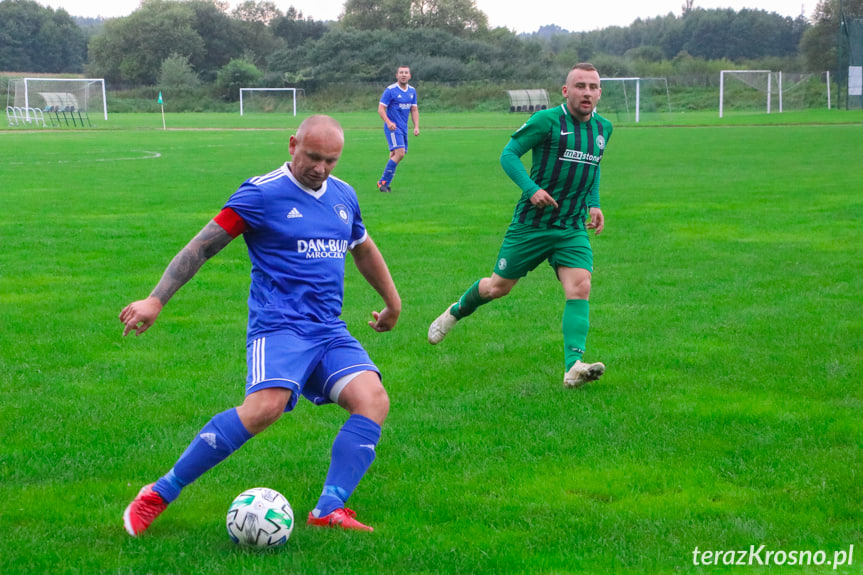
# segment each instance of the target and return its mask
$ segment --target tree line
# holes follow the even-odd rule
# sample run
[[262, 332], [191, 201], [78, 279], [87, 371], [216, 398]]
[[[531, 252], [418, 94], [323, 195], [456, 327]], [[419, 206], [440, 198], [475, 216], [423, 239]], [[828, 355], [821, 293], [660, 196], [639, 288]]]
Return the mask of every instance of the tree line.
[[[473, 0], [346, 0], [342, 16], [336, 21], [314, 21], [292, 7], [284, 13], [268, 0], [248, 0], [231, 11], [223, 0], [145, 0], [130, 16], [100, 21], [75, 19], [62, 9], [45, 8], [33, 0], [1, 0], [0, 5], [0, 70], [40, 73], [78, 73], [105, 78], [111, 85], [130, 87], [159, 85], [194, 86], [204, 83], [216, 85], [230, 98], [236, 85], [299, 86], [311, 90], [325, 82], [390, 82], [396, 66], [407, 63], [413, 67], [418, 80], [442, 82], [490, 81], [495, 82], [559, 79], [576, 60], [600, 61], [604, 75], [642, 75], [664, 63], [721, 60], [734, 67], [771, 58], [788, 71], [822, 71], [836, 68], [839, 49], [839, 0], [820, 0], [811, 18], [793, 18], [754, 9], [700, 9], [687, 0], [682, 13], [635, 20], [632, 25], [585, 32], [568, 32], [564, 21], [551, 24], [532, 34], [518, 34], [506, 28], [492, 28]], [[847, 17], [863, 17], [863, 0], [842, 0]]]

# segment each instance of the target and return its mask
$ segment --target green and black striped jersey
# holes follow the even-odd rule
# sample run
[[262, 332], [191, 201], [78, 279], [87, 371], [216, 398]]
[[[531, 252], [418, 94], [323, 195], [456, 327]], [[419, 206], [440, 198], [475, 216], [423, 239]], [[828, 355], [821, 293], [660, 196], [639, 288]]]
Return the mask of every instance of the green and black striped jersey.
[[612, 124], [606, 119], [594, 113], [587, 122], [580, 122], [570, 113], [566, 105], [562, 105], [534, 113], [529, 119], [512, 137], [521, 149], [532, 151], [531, 180], [555, 199], [559, 207], [536, 208], [529, 200], [533, 193], [524, 192], [515, 209], [512, 222], [527, 224], [536, 227], [584, 228], [589, 209], [587, 202], [592, 187], [596, 181], [599, 164], [612, 131]]

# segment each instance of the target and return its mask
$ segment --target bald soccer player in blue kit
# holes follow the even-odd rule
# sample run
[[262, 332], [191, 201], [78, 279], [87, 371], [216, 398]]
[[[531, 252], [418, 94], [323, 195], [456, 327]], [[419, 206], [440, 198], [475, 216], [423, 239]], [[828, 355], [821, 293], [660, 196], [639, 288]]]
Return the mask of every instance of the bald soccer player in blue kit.
[[379, 333], [393, 329], [401, 311], [401, 300], [382, 255], [364, 227], [354, 188], [331, 174], [342, 153], [345, 138], [341, 126], [329, 116], [313, 116], [304, 120], [288, 144], [292, 160], [267, 174], [246, 180], [218, 213], [174, 258], [148, 298], [128, 304], [118, 316], [125, 325], [124, 336], [133, 331], [139, 336], [154, 324], [165, 303], [210, 259], [241, 234], [245, 240], [251, 262], [251, 281], [248, 307], [246, 396], [241, 406], [216, 414], [199, 432], [171, 469], [154, 483], [144, 486], [124, 512], [124, 526], [130, 535], [139, 536], [186, 487], [296, 406], [300, 395], [317, 405], [336, 403], [350, 414], [333, 442], [329, 469], [320, 498], [306, 521], [311, 525], [372, 532], [345, 504], [372, 463], [384, 421], [389, 411], [389, 399], [377, 367], [340, 318], [343, 300], [345, 255], [350, 252], [357, 268], [384, 301], [381, 312], [373, 311], [369, 325]]

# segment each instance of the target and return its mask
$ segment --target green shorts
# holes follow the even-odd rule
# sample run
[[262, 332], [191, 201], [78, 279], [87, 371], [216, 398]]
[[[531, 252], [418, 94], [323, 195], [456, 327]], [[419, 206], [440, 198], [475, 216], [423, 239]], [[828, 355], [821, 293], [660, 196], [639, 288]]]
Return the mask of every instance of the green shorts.
[[497, 275], [507, 279], [520, 279], [535, 268], [546, 259], [553, 268], [561, 267], [580, 268], [593, 272], [593, 255], [587, 231], [583, 229], [539, 228], [524, 224], [514, 223], [509, 226], [500, 249], [494, 271]]

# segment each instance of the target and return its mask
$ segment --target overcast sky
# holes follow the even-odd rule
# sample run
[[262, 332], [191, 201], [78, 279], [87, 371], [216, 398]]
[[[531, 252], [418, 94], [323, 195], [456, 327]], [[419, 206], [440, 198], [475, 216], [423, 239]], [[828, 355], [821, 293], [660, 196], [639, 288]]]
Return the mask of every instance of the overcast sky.
[[[488, 16], [490, 26], [508, 28], [517, 32], [533, 32], [543, 25], [554, 24], [571, 31], [587, 31], [613, 26], [627, 26], [637, 18], [649, 18], [673, 13], [679, 16], [684, 0], [600, 0], [592, 3], [560, 0], [477, 0], [475, 5]], [[141, 0], [37, 0], [40, 4], [54, 8], [64, 8], [71, 16], [102, 17], [110, 18], [130, 15], [139, 5]], [[811, 16], [817, 0], [808, 0], [804, 3], [796, 0], [695, 0], [694, 6], [707, 9], [720, 8], [731, 8], [737, 10], [744, 8], [760, 9], [786, 16], [796, 17], [802, 13], [807, 17]], [[291, 5], [308, 17], [318, 20], [335, 20], [340, 16], [345, 0], [272, 0], [283, 12]], [[239, 4], [238, 0], [229, 0], [232, 6]]]

